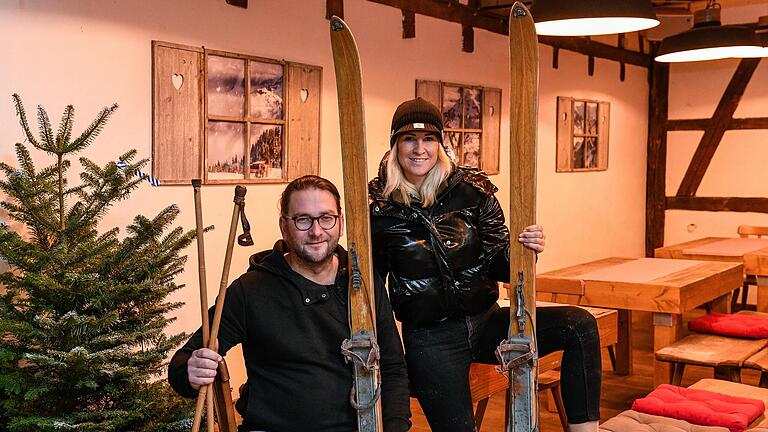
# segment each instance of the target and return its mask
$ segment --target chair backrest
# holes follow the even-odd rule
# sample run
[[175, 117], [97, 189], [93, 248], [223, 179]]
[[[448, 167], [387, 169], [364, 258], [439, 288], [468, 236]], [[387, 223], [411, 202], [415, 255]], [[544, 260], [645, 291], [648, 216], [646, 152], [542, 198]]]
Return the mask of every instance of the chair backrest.
[[764, 236], [768, 236], [768, 227], [763, 226], [741, 225], [736, 229], [739, 236], [743, 238], [751, 236], [755, 236], [759, 238]]

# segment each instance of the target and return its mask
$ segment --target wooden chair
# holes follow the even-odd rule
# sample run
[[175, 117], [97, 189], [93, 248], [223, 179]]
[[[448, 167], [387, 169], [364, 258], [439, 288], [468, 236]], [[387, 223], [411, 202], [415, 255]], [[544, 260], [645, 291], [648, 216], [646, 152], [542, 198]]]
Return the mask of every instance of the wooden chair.
[[[508, 389], [508, 378], [498, 373], [493, 365], [474, 363], [470, 367], [470, 386], [473, 403], [477, 403], [474, 415], [476, 427], [480, 430], [489, 399], [493, 394]], [[539, 362], [538, 391], [543, 392], [549, 390], [549, 396], [553, 399], [563, 431], [567, 431], [567, 420], [560, 390], [560, 379], [559, 370], [562, 360], [562, 351], [557, 351], [541, 358]]]
[[[680, 386], [686, 365], [696, 365], [714, 368], [714, 378], [735, 382], [740, 382], [740, 369], [745, 366], [746, 362], [765, 347], [768, 339], [750, 339], [730, 337], [708, 334], [693, 333], [681, 339], [669, 346], [656, 351], [656, 360], [672, 363], [672, 369], [671, 384]], [[750, 311], [740, 311], [739, 314], [762, 315], [768, 317], [768, 314]]]
[[[747, 275], [741, 288], [736, 288], [734, 291], [732, 301], [732, 310], [735, 311], [738, 304], [739, 293], [741, 290], [741, 304], [739, 309], [743, 310], [748, 308], [747, 301], [749, 286], [752, 285], [756, 285], [756, 279], [754, 275]], [[740, 225], [737, 229], [738, 235], [742, 238], [747, 238], [751, 236], [761, 238], [764, 236], [768, 237], [768, 227], [747, 225]]]

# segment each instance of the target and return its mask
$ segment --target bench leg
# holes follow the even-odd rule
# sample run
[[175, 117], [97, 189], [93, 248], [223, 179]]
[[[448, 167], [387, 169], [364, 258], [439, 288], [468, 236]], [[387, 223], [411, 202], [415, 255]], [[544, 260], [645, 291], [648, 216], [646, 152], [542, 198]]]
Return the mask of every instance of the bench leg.
[[490, 397], [478, 401], [474, 416], [475, 423], [477, 432], [478, 430], [479, 432], [483, 419]]
[[551, 393], [554, 400], [557, 410], [560, 422], [564, 432], [568, 432], [568, 423], [563, 402], [559, 383], [551, 388]]
[[741, 381], [740, 376], [740, 372], [739, 368], [730, 366], [719, 366], [714, 368], [714, 375], [715, 379], [720, 379], [738, 383], [742, 382]]
[[759, 387], [764, 388], [768, 388], [768, 372], [766, 371], [762, 371], [761, 374], [759, 383]]
[[682, 379], [685, 367], [685, 364], [681, 363], [672, 363], [671, 366], [673, 370], [673, 374], [671, 384], [677, 386], [681, 386]]
[[617, 370], [616, 360], [616, 357], [614, 349], [614, 345], [610, 345], [607, 347], [610, 359], [612, 369], [615, 374]]

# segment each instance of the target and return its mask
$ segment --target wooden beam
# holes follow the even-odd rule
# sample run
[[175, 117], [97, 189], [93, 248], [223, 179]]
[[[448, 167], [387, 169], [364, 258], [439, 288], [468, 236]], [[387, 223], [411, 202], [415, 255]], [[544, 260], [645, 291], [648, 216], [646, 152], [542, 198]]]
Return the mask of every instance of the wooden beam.
[[655, 248], [663, 246], [664, 235], [666, 202], [665, 198], [667, 134], [666, 127], [666, 120], [668, 116], [669, 74], [669, 64], [656, 62], [650, 70], [651, 85], [650, 86], [646, 176], [647, 176], [646, 189], [645, 253], [647, 257], [653, 257]]
[[462, 25], [462, 51], [465, 52], [470, 53], [474, 52], [474, 30], [472, 26]]
[[411, 11], [407, 10], [402, 10], [403, 21], [402, 25], [403, 29], [403, 39], [415, 38], [416, 34], [415, 23], [415, 13]]
[[[368, 0], [368, 1], [393, 7], [412, 11], [417, 14], [428, 16], [477, 28], [503, 35], [508, 35], [508, 19], [483, 13], [477, 10], [459, 3], [448, 3], [437, 0]], [[538, 36], [539, 43], [599, 58], [621, 62], [647, 68], [651, 67], [651, 57], [645, 54], [577, 37]]]
[[326, 19], [329, 20], [334, 16], [336, 16], [342, 19], [344, 18], [344, 13], [343, 0], [326, 0]]
[[[624, 49], [625, 45], [625, 34], [621, 32], [618, 36], [617, 44], [619, 48]], [[620, 81], [623, 82], [625, 81], [626, 73], [626, 67], [624, 62], [620, 62]]]
[[675, 209], [705, 211], [718, 211], [747, 212], [768, 213], [768, 198], [760, 197], [684, 197], [676, 196], [666, 198], [666, 205], [668, 209]]
[[[474, 52], [474, 28], [470, 25], [462, 24], [462, 51], [465, 52], [470, 53]], [[467, 6], [476, 10], [480, 7], [480, 0], [467, 0]]]
[[247, 9], [248, 5], [248, 0], [226, 0], [226, 3], [235, 6]]
[[[710, 127], [713, 119], [676, 119], [676, 120], [667, 120], [667, 131], [681, 131], [704, 130]], [[727, 127], [727, 130], [760, 129], [768, 129], [768, 117], [760, 117], [756, 118], [732, 118]]]
[[648, 55], [589, 40], [581, 37], [571, 37], [543, 36], [538, 36], [539, 43], [587, 55], [592, 55], [595, 57], [643, 67], [650, 68], [652, 63], [651, 57]]
[[761, 58], [746, 58], [741, 60], [716, 109], [709, 125], [705, 131], [690, 163], [676, 194], [679, 197], [686, 196], [690, 197], [694, 196], [722, 138], [729, 125], [746, 87], [759, 63]]
[[558, 69], [559, 65], [559, 50], [558, 46], [553, 48], [553, 52], [552, 65], [553, 69]]

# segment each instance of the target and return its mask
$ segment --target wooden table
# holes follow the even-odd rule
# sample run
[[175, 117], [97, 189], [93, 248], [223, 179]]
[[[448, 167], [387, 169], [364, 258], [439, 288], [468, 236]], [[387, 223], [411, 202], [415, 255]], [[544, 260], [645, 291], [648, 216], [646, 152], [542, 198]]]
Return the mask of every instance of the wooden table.
[[[682, 330], [682, 314], [707, 302], [713, 302], [713, 309], [725, 312], [729, 310], [731, 291], [742, 283], [743, 267], [741, 263], [647, 258], [617, 258], [613, 257], [569, 267], [537, 275], [536, 280], [537, 293], [549, 293], [564, 294], [555, 301], [562, 302], [566, 296], [571, 304], [619, 309], [619, 335], [616, 353], [617, 373], [632, 374], [631, 325], [631, 310], [653, 312], [654, 337], [654, 351], [671, 344], [680, 337]], [[669, 364], [654, 361], [654, 385], [670, 382], [671, 374]]]
[[734, 238], [708, 237], [700, 239], [655, 249], [655, 257], [660, 258], [687, 259], [714, 261], [739, 262], [744, 265], [744, 274], [756, 276], [758, 289], [757, 300], [757, 311], [768, 312], [768, 239], [762, 238]]

